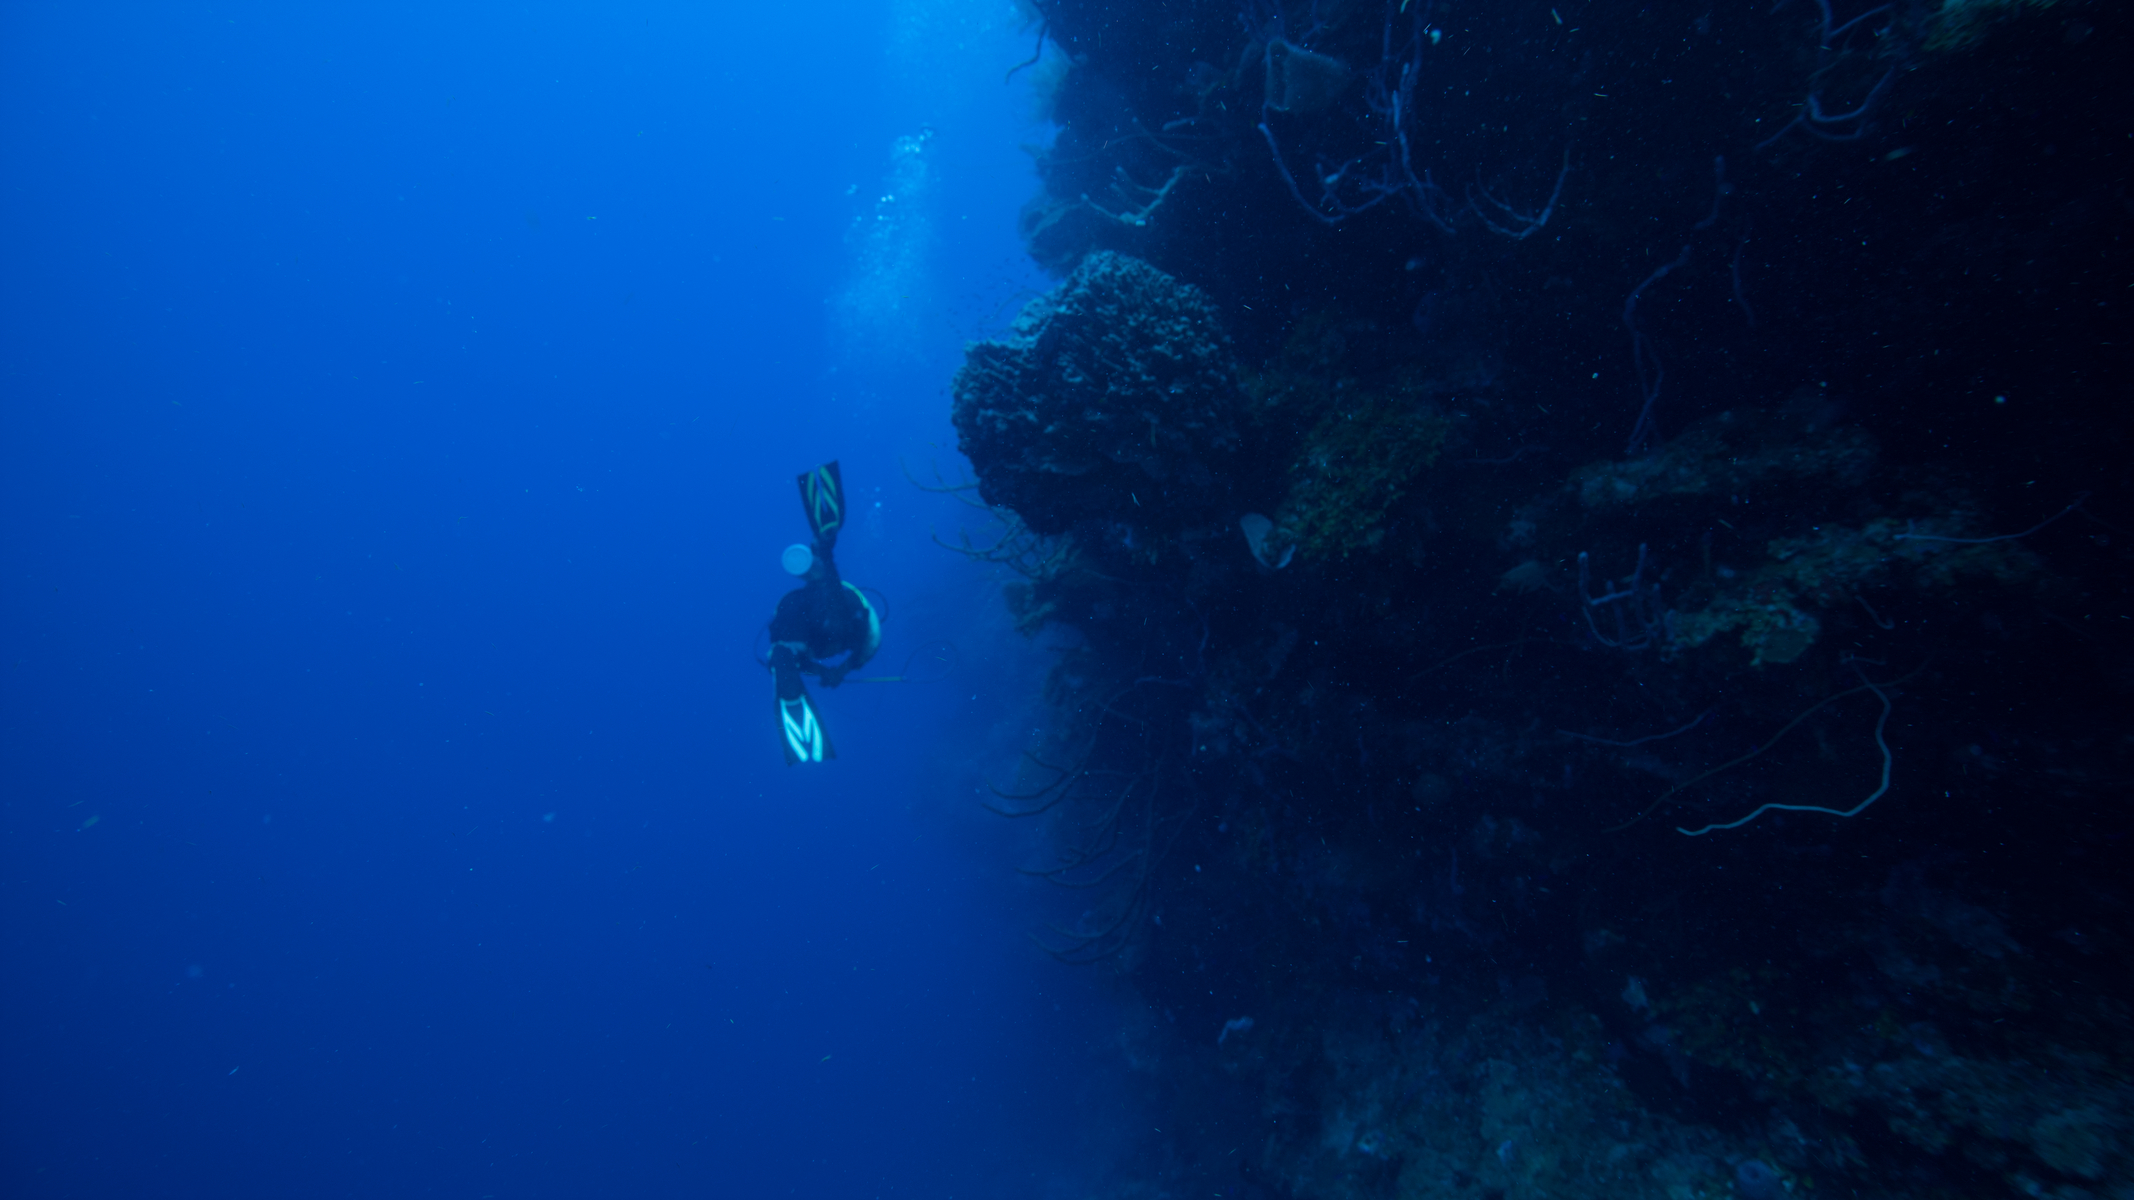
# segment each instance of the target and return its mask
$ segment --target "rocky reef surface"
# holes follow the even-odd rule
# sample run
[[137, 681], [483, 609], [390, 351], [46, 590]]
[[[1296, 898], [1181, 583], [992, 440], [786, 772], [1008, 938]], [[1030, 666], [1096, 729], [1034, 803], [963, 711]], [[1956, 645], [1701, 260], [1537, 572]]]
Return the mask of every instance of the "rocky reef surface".
[[2107, 4], [1743, 8], [1408, 4], [1158, 5], [1052, 0], [1037, 7], [1056, 60], [1058, 133], [1024, 223], [1032, 254], [1061, 277], [1002, 340], [974, 345], [955, 385], [954, 423], [998, 532], [963, 545], [1000, 565], [1019, 622], [1059, 653], [1046, 693], [1059, 718], [996, 783], [993, 808], [1044, 827], [1046, 853], [1022, 868], [1064, 886], [1047, 949], [1117, 976], [1139, 1013], [1117, 1042], [1162, 1114], [1112, 1181], [1112, 1196], [2134, 1196], [2128, 796], [2134, 787], [2134, 470], [2124, 398], [2133, 274], [2127, 17]]

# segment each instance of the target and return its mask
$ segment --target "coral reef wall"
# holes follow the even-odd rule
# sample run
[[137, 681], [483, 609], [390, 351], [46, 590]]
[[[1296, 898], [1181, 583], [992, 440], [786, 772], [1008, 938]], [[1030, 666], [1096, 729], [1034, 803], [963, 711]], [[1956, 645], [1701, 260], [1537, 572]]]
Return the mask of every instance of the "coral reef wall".
[[1024, 230], [1032, 255], [1062, 280], [1002, 341], [973, 346], [955, 387], [955, 426], [1002, 536], [964, 545], [1015, 572], [1005, 601], [1060, 653], [1047, 692], [1060, 717], [990, 800], [1007, 818], [1041, 823], [1047, 853], [1021, 867], [1065, 886], [1048, 949], [1115, 974], [1141, 1003], [1119, 1046], [1168, 1113], [1117, 1171], [1116, 1196], [2134, 1196], [2128, 840], [2134, 769], [2134, 464], [2127, 411], [2134, 22], [2115, 4], [1772, 6], [1044, 1], [1042, 34], [1067, 61]]

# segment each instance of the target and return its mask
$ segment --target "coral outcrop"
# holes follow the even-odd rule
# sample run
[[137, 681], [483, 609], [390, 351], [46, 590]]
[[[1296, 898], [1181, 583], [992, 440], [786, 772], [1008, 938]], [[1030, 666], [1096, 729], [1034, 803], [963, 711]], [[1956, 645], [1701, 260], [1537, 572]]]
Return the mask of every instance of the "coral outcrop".
[[985, 501], [1014, 510], [1029, 528], [1041, 534], [1063, 533], [1081, 521], [1116, 520], [1170, 529], [1216, 514], [1228, 496], [1228, 472], [1238, 451], [1241, 399], [1229, 342], [1212, 303], [1200, 290], [1124, 253], [1100, 252], [1089, 256], [1060, 288], [1027, 306], [1008, 339], [973, 344], [955, 379], [953, 416], [961, 450], [977, 471]]

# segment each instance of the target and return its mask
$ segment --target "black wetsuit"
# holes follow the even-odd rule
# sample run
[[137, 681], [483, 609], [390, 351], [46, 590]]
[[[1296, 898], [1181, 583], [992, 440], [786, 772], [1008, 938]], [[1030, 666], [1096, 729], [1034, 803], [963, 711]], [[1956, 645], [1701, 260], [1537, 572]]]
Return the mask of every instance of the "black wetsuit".
[[[799, 696], [801, 674], [818, 675], [827, 687], [837, 687], [848, 673], [864, 665], [876, 648], [879, 631], [865, 598], [840, 579], [829, 547], [818, 541], [814, 549], [814, 562], [804, 586], [781, 597], [768, 631], [772, 642], [770, 664], [777, 677], [779, 698], [789, 700]], [[843, 662], [831, 666], [822, 661], [846, 653]]]

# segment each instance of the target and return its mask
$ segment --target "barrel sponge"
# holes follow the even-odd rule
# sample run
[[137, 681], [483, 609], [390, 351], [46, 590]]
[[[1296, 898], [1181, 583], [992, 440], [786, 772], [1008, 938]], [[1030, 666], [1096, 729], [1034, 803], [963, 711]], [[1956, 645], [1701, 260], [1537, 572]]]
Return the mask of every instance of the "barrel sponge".
[[1279, 37], [1267, 43], [1265, 54], [1265, 95], [1269, 107], [1285, 112], [1315, 113], [1331, 107], [1354, 76], [1349, 67], [1338, 59], [1294, 45]]
[[1227, 490], [1225, 471], [1238, 452], [1241, 403], [1230, 343], [1203, 292], [1129, 255], [1096, 251], [1053, 291], [1026, 306], [1006, 338], [971, 344], [954, 381], [953, 422], [986, 502], [1014, 510], [1032, 531], [1054, 535], [1089, 520], [1119, 521], [1150, 530], [1171, 530], [1221, 517]]

